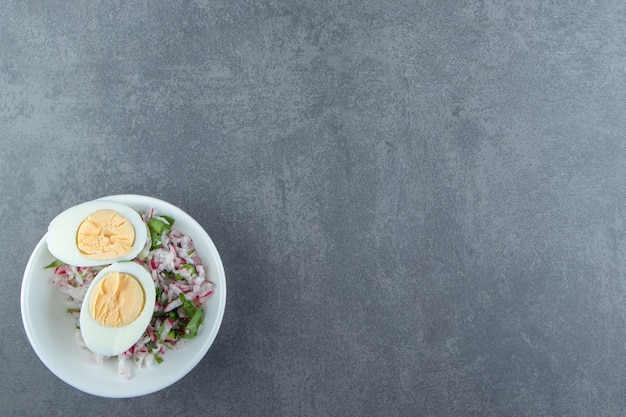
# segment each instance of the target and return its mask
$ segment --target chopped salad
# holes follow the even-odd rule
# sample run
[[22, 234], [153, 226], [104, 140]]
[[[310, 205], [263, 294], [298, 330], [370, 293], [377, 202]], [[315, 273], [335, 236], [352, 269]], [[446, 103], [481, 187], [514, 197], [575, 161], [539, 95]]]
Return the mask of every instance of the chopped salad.
[[[214, 292], [214, 284], [208, 279], [205, 269], [190, 237], [174, 229], [174, 219], [164, 215], [159, 217], [153, 209], [142, 215], [149, 234], [145, 248], [134, 261], [143, 266], [151, 273], [156, 289], [156, 300], [153, 316], [149, 325], [139, 340], [126, 351], [118, 356], [119, 373], [128, 379], [133, 375], [127, 363], [129, 359], [139, 367], [156, 362], [160, 364], [166, 351], [183, 347], [185, 341], [196, 336], [203, 319], [203, 302]], [[45, 268], [55, 268], [52, 283], [59, 287], [61, 291], [67, 295], [67, 312], [76, 317], [76, 336], [78, 344], [85, 347], [80, 331], [79, 323], [80, 309], [90, 283], [104, 266], [92, 267], [76, 267], [56, 260]], [[106, 358], [94, 354], [95, 362], [100, 363]]]

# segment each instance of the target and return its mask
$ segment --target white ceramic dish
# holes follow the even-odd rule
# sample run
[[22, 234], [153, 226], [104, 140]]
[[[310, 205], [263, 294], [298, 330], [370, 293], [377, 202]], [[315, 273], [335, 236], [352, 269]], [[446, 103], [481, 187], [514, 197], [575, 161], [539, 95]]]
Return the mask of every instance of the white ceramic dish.
[[167, 387], [179, 380], [194, 368], [206, 354], [216, 337], [224, 314], [226, 295], [225, 273], [218, 251], [206, 231], [189, 215], [172, 204], [150, 197], [135, 195], [115, 195], [101, 198], [123, 203], [141, 212], [155, 208], [159, 214], [172, 216], [175, 220], [175, 228], [191, 236], [208, 274], [209, 279], [215, 283], [215, 293], [205, 301], [205, 317], [197, 337], [188, 341], [182, 348], [166, 352], [163, 363], [140, 368], [130, 364], [134, 376], [129, 381], [119, 375], [117, 359], [112, 358], [99, 365], [93, 363], [92, 354], [76, 344], [74, 333], [75, 319], [66, 313], [63, 294], [51, 283], [52, 271], [43, 268], [54, 260], [46, 247], [45, 235], [36, 246], [25, 269], [21, 291], [21, 314], [27, 336], [35, 352], [48, 369], [66, 383], [84, 392], [98, 396], [116, 398], [134, 397], [152, 393]]

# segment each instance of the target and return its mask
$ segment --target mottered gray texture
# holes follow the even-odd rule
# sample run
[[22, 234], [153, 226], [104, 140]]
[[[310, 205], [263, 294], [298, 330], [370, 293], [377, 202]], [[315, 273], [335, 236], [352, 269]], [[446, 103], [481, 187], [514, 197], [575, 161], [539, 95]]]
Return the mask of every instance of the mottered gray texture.
[[[626, 255], [625, 202], [626, 188], [626, 11], [621, 1], [377, 1], [312, 1], [155, 1], [0, 2], [0, 196], [2, 325], [0, 400], [3, 415], [116, 416], [138, 415], [311, 416], [621, 416], [626, 408]], [[99, 196], [124, 193], [144, 194], [167, 200], [193, 215], [211, 235], [223, 258], [229, 293], [223, 325], [212, 349], [190, 374], [165, 391], [135, 399], [113, 400], [87, 396], [60, 381], [37, 359], [21, 327], [19, 294], [22, 274], [29, 255], [53, 217], [67, 207]]]

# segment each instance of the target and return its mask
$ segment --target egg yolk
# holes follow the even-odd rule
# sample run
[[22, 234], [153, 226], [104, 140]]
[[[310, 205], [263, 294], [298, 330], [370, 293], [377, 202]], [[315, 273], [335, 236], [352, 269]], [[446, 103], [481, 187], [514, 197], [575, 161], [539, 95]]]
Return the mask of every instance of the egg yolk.
[[132, 251], [135, 238], [135, 231], [131, 222], [125, 217], [116, 211], [108, 209], [104, 209], [93, 212], [85, 218], [78, 228], [76, 237], [77, 247], [81, 254], [89, 259], [106, 260], [126, 255]]
[[133, 276], [129, 274], [120, 272], [111, 272], [98, 282], [91, 295], [89, 306], [91, 314], [94, 320], [107, 327], [123, 327], [135, 321], [143, 309], [145, 302], [145, 293], [139, 281]]

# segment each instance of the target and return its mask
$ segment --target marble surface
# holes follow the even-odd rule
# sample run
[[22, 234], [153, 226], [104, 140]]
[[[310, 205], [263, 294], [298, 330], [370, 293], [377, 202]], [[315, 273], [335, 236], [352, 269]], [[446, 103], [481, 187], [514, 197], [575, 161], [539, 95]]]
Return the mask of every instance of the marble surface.
[[[7, 1], [0, 1], [0, 228], [5, 239], [0, 256], [1, 292], [0, 401], [4, 416], [164, 416], [179, 415], [268, 416], [621, 416], [626, 408], [626, 206], [626, 9], [619, 1], [309, 1]], [[115, 400], [89, 396], [59, 381], [39, 360], [27, 341], [20, 317], [20, 285], [27, 258], [54, 216], [69, 206], [101, 196], [124, 193], [146, 194], [170, 201], [196, 218], [213, 238], [225, 265], [229, 293], [222, 329], [204, 360], [187, 376], [165, 391], [135, 399]]]

